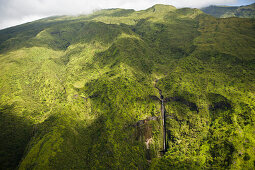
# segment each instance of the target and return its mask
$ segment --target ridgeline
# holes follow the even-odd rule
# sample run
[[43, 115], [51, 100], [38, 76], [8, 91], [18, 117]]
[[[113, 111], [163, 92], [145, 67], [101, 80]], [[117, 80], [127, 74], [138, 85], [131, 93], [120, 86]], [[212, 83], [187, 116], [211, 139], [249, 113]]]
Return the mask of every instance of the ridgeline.
[[[0, 31], [0, 163], [0, 169], [255, 169], [255, 156], [254, 152], [255, 138], [255, 20], [251, 18], [216, 18], [196, 9], [184, 8], [180, 9], [166, 5], [156, 5], [146, 10], [139, 11], [120, 9], [101, 10], [89, 15], [51, 17], [9, 28]], [[164, 151], [164, 155], [159, 154]]]

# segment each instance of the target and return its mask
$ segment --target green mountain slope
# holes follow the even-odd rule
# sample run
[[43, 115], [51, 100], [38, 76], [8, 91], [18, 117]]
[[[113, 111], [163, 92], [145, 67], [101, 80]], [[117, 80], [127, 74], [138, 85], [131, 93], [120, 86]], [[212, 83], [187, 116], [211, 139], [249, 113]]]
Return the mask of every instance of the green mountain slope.
[[[217, 19], [208, 15], [197, 9], [177, 9], [172, 6], [156, 5], [148, 9], [140, 11], [117, 9], [102, 10], [89, 15], [75, 17], [65, 16], [48, 18], [6, 29], [0, 31], [0, 153], [0, 169], [226, 169], [253, 169], [255, 160], [254, 148], [255, 142], [254, 134], [255, 104], [255, 20], [237, 18]], [[162, 98], [165, 109], [167, 152], [162, 155], [164, 130], [160, 98]], [[163, 92], [161, 97], [158, 88]]]
[[253, 3], [253, 4], [245, 6], [211, 6], [203, 8], [201, 10], [206, 13], [213, 16], [220, 18], [236, 17], [243, 18], [255, 18], [255, 3]]

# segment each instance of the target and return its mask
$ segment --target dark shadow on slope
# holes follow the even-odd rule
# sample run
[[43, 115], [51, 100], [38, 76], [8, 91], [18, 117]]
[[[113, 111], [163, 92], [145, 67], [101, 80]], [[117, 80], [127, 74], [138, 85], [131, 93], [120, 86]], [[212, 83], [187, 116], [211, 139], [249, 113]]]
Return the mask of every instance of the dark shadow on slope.
[[126, 38], [121, 38], [114, 42], [113, 44], [110, 48], [103, 52], [97, 54], [95, 58], [95, 61], [99, 63], [99, 65], [103, 67], [107, 65], [108, 65], [112, 68], [119, 66], [122, 62], [133, 68], [137, 70], [141, 71], [146, 74], [150, 74], [152, 72], [153, 66], [153, 56], [154, 52], [150, 49], [148, 45], [139, 39], [132, 37], [128, 37]]
[[[108, 169], [124, 169], [122, 168], [131, 169], [148, 169], [148, 164], [147, 159], [150, 159], [156, 153], [154, 150], [148, 151], [145, 144], [145, 140], [149, 140], [151, 137], [153, 132], [151, 131], [152, 125], [149, 125], [137, 132], [136, 122], [137, 120], [131, 108], [135, 106], [134, 103], [136, 103], [137, 108], [140, 108], [139, 103], [144, 103], [137, 99], [141, 86], [139, 83], [134, 80], [123, 77], [117, 77], [109, 80], [103, 76], [100, 79], [89, 82], [85, 86], [81, 91], [85, 90], [89, 97], [92, 104], [92, 114], [95, 115], [100, 114], [99, 118], [89, 128], [91, 131], [90, 137], [83, 137], [89, 140], [91, 139], [88, 149], [88, 157], [86, 158], [89, 163], [89, 168], [96, 168], [100, 167]], [[131, 109], [130, 111], [123, 108], [125, 107]], [[148, 118], [148, 120], [155, 119], [153, 118]], [[88, 128], [84, 131], [89, 132]], [[141, 140], [139, 140], [139, 134], [140, 134]]]
[[141, 38], [149, 44], [151, 48], [155, 50], [162, 57], [168, 57], [181, 58], [189, 55], [194, 51], [196, 47], [192, 43], [195, 38], [201, 34], [198, 31], [198, 20], [189, 18], [182, 19], [177, 17], [178, 14], [174, 12], [169, 12], [163, 19], [167, 22], [162, 23], [158, 22], [159, 23], [152, 23], [146, 19], [142, 19], [131, 29], [136, 33], [141, 36]]
[[[124, 168], [131, 169], [137, 168], [142, 169], [147, 169], [148, 165], [146, 160], [144, 144], [135, 140], [134, 133], [135, 135], [135, 128], [131, 127], [127, 128], [121, 125], [123, 122], [119, 123], [113, 119], [109, 111], [105, 110], [104, 114], [100, 114], [93, 122], [87, 126], [85, 122], [81, 121], [73, 121], [72, 124], [73, 125], [63, 124], [66, 128], [61, 136], [64, 140], [61, 146], [61, 152], [57, 152], [56, 156], [50, 160], [50, 164], [53, 169], [96, 169], [100, 168], [105, 169], [120, 169]], [[98, 100], [100, 100], [97, 96], [92, 98], [93, 107], [98, 107]], [[93, 114], [97, 115], [99, 114], [98, 110], [95, 108], [91, 110]], [[100, 104], [105, 105], [101, 101]], [[118, 115], [112, 115], [113, 117]]]
[[46, 29], [52, 26], [66, 22], [68, 21], [47, 21], [47, 19], [43, 19], [30, 23], [28, 23], [17, 26], [12, 27], [1, 30], [0, 31], [0, 53], [4, 53], [15, 50], [25, 47], [30, 47], [34, 45], [30, 43], [31, 39], [35, 37], [37, 34]]
[[208, 94], [208, 98], [210, 102], [210, 104], [209, 109], [212, 120], [213, 121], [219, 117], [223, 117], [224, 121], [228, 123], [232, 123], [232, 117], [233, 107], [231, 103], [228, 99], [223, 96], [219, 94], [211, 93]]
[[99, 42], [103, 44], [107, 44], [110, 43], [118, 37], [121, 33], [127, 31], [120, 26], [119, 25], [107, 24], [101, 22], [97, 22], [91, 21], [89, 22], [69, 22], [57, 25], [46, 30], [40, 38], [34, 41], [35, 45], [39, 46], [43, 45], [47, 45], [48, 47], [53, 49], [56, 50], [66, 50], [70, 45], [80, 43], [88, 43]]
[[[66, 20], [68, 21], [57, 22], [53, 22], [56, 24], [49, 24], [45, 26], [39, 22], [37, 27], [36, 23], [31, 23], [33, 28], [29, 28], [25, 31], [23, 27], [15, 27], [0, 31], [0, 36], [1, 34], [5, 35], [5, 38], [0, 39], [1, 42], [0, 47], [2, 53], [8, 52], [19, 49], [25, 47], [36, 47], [34, 46], [50, 48], [54, 50], [66, 50], [70, 45], [80, 43], [89, 43], [97, 41], [103, 44], [111, 43], [123, 32], [132, 32], [122, 26], [91, 21], [91, 22], [82, 21], [78, 22], [72, 21]], [[9, 33], [11, 35], [8, 37]]]
[[196, 104], [196, 103], [191, 102], [185, 99], [184, 97], [180, 96], [176, 96], [174, 97], [168, 97], [164, 99], [166, 100], [163, 100], [167, 103], [168, 102], [179, 102], [186, 105], [187, 106], [188, 106], [191, 111], [196, 111], [198, 114], [199, 110]]
[[213, 148], [210, 148], [210, 153], [213, 158], [214, 158], [214, 162], [213, 163], [209, 161], [210, 162], [213, 169], [217, 167], [222, 167], [226, 168], [230, 166], [232, 162], [233, 158], [233, 153], [236, 151], [234, 145], [230, 142], [226, 140], [227, 141], [221, 142], [216, 143], [218, 144], [214, 144]]
[[247, 125], [251, 124], [250, 125], [254, 124], [255, 120], [255, 118], [253, 117], [251, 105], [250, 107], [248, 104], [241, 102], [240, 105], [241, 112], [237, 115], [237, 121], [239, 125], [243, 128]]
[[32, 123], [28, 120], [24, 118], [20, 117], [19, 117], [13, 112], [14, 106], [15, 105], [5, 105], [0, 107], [0, 113], [0, 165], [1, 165], [0, 169], [16, 169], [18, 166], [22, 158], [26, 148], [32, 136]]

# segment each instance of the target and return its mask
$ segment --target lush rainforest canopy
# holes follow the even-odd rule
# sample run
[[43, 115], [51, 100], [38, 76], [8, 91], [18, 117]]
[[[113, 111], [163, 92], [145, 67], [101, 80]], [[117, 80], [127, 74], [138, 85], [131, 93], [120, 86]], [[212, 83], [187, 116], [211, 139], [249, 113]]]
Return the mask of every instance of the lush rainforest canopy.
[[[66, 16], [48, 18], [6, 29], [0, 30], [0, 169], [195, 169], [255, 169], [255, 19], [239, 18], [218, 18], [208, 15], [197, 9], [184, 8], [180, 9], [165, 5], [156, 5], [146, 10], [140, 11], [117, 9], [100, 10], [90, 15], [72, 17]], [[165, 110], [166, 126], [166, 142], [167, 152], [162, 155], [163, 143], [163, 128], [159, 88], [162, 92]]]

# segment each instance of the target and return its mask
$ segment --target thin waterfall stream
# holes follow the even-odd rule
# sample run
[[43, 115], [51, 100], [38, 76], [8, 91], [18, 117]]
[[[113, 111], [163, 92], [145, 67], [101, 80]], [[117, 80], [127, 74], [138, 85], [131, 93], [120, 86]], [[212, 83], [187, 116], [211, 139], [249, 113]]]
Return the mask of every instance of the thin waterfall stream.
[[156, 79], [154, 87], [157, 89], [158, 89], [160, 95], [161, 107], [162, 125], [163, 123], [163, 150], [160, 152], [163, 152], [163, 155], [166, 151], [166, 129], [165, 114], [164, 100], [164, 96], [162, 94], [162, 90], [157, 87], [157, 85], [158, 79]]

